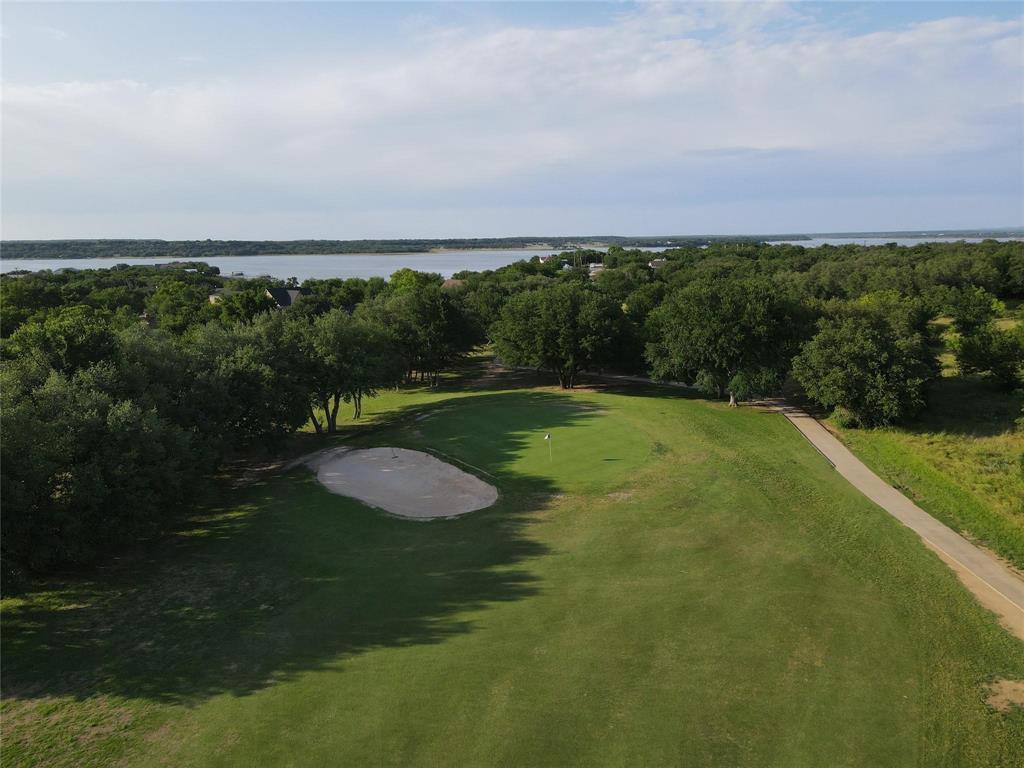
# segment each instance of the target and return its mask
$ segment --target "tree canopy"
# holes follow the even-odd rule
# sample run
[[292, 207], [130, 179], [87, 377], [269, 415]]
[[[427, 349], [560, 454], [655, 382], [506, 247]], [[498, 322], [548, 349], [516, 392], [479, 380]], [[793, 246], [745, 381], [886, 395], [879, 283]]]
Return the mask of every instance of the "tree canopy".
[[622, 323], [621, 309], [608, 297], [577, 283], [563, 283], [520, 294], [511, 298], [506, 304], [492, 330], [495, 348], [502, 360], [510, 364], [546, 370], [556, 373], [561, 388], [572, 388], [580, 371], [607, 365], [610, 361], [616, 335]]
[[806, 321], [799, 303], [781, 294], [768, 282], [761, 280], [709, 280], [705, 279], [674, 292], [651, 317], [655, 337], [646, 350], [654, 377], [686, 381], [721, 397], [728, 393], [731, 404], [754, 395], [769, 394], [777, 389], [799, 344]]
[[884, 425], [914, 414], [924, 406], [924, 384], [938, 373], [934, 350], [929, 348], [921, 334], [900, 328], [878, 312], [860, 307], [849, 307], [820, 320], [817, 332], [793, 361], [793, 374], [811, 399], [828, 408], [841, 410], [849, 415], [846, 421], [865, 426]]

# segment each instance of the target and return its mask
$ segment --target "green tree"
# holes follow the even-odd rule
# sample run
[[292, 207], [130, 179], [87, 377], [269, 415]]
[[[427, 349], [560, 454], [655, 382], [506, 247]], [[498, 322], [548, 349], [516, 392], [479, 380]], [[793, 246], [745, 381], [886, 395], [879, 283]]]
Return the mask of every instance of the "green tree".
[[112, 321], [111, 313], [84, 305], [75, 305], [61, 308], [49, 313], [43, 318], [22, 325], [5, 343], [4, 350], [6, 354], [14, 356], [24, 355], [33, 350], [40, 350], [55, 368], [67, 373], [108, 358], [114, 351], [116, 344], [116, 329]]
[[391, 275], [389, 281], [389, 289], [391, 293], [396, 294], [418, 293], [429, 286], [440, 286], [444, 280], [439, 274], [419, 272], [408, 268], [402, 268]]
[[429, 380], [432, 385], [437, 385], [440, 372], [454, 365], [483, 339], [482, 331], [465, 303], [465, 297], [443, 290], [436, 281], [421, 282], [418, 288], [391, 291], [360, 307], [356, 315], [370, 324], [386, 329], [392, 344], [404, 361], [407, 380], [411, 381], [418, 372], [421, 380]]
[[276, 305], [272, 298], [267, 296], [265, 287], [259, 286], [253, 286], [225, 296], [218, 305], [222, 321], [226, 323], [245, 323], [251, 321], [261, 314], [274, 310]]
[[[342, 309], [335, 309], [312, 320], [297, 316], [287, 322], [286, 343], [300, 355], [295, 369], [306, 387], [309, 418], [318, 434], [325, 431], [330, 434], [336, 433], [338, 413], [342, 402], [352, 402], [356, 419], [362, 415], [362, 397], [373, 394], [380, 388], [396, 384], [402, 377], [405, 368], [402, 359], [392, 346], [385, 330], [350, 315]], [[323, 419], [318, 415], [317, 408], [323, 413]]]
[[983, 288], [973, 286], [969, 286], [962, 289], [951, 291], [947, 298], [949, 314], [952, 318], [954, 329], [962, 335], [969, 335], [976, 331], [989, 325], [998, 316], [1003, 313], [1004, 307], [996, 298]]
[[866, 426], [884, 425], [914, 414], [924, 406], [924, 384], [936, 375], [937, 367], [934, 355], [920, 333], [901, 332], [882, 315], [862, 308], [851, 308], [820, 320], [817, 334], [805, 344], [793, 363], [793, 374], [811, 399], [829, 409], [843, 409], [851, 415], [850, 423]]
[[218, 436], [226, 447], [262, 446], [273, 447], [287, 434], [306, 422], [306, 388], [295, 374], [291, 359], [294, 351], [282, 342], [285, 337], [285, 320], [280, 313], [268, 313], [249, 323], [238, 323], [228, 326], [212, 323], [194, 328], [187, 337], [185, 347], [190, 358], [191, 384], [198, 406], [195, 416], [205, 433]]
[[4, 439], [0, 444], [0, 478], [4, 507], [1, 542], [6, 575], [17, 575], [17, 571], [41, 571], [59, 564], [90, 562], [120, 543], [138, 539], [160, 529], [184, 505], [192, 500], [200, 486], [193, 433], [160, 414], [157, 408], [117, 395], [121, 377], [114, 363], [102, 362], [70, 374], [52, 369], [41, 354], [4, 364], [2, 375], [2, 424]]
[[495, 347], [502, 360], [513, 365], [527, 366], [556, 373], [562, 389], [572, 388], [579, 373], [589, 368], [600, 367], [610, 362], [616, 339], [622, 331], [622, 310], [613, 300], [595, 290], [575, 282], [566, 282], [519, 294], [508, 301], [492, 331]]
[[952, 346], [959, 370], [962, 375], [979, 374], [989, 376], [1005, 389], [1011, 390], [1024, 383], [1024, 325], [1019, 325], [1011, 330], [1003, 330], [996, 327], [994, 323], [988, 323], [954, 339]]
[[779, 387], [808, 325], [800, 303], [779, 294], [772, 284], [763, 280], [714, 279], [694, 283], [673, 293], [651, 316], [653, 341], [647, 346], [647, 357], [654, 377], [687, 381], [722, 398], [728, 392], [731, 406], [739, 399], [770, 393]]
[[346, 376], [346, 399], [353, 404], [353, 416], [357, 419], [362, 416], [362, 402], [364, 396], [374, 397], [380, 389], [398, 384], [403, 377], [404, 369], [402, 358], [392, 346], [385, 330], [360, 320], [354, 320], [349, 330], [345, 352]]
[[155, 315], [158, 326], [176, 334], [184, 332], [187, 328], [204, 320], [207, 314], [206, 307], [210, 306], [208, 301], [209, 291], [201, 287], [176, 280], [168, 280], [161, 283], [145, 304], [148, 311]]

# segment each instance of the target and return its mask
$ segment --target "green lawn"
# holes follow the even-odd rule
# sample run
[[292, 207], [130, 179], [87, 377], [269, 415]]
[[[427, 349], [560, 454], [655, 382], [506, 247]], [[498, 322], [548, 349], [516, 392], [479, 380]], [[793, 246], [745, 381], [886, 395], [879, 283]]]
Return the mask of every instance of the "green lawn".
[[[179, 535], [90, 579], [54, 579], [29, 595], [5, 601], [3, 619], [4, 765], [324, 766], [678, 766], [1020, 766], [1024, 760], [1024, 710], [1000, 714], [985, 707], [985, 683], [994, 677], [1024, 678], [1024, 645], [1006, 634], [914, 536], [851, 489], [782, 417], [745, 408], [733, 410], [671, 390], [561, 392], [545, 388], [475, 390], [460, 384], [445, 391], [388, 393], [381, 401], [397, 420], [353, 439], [436, 450], [488, 473], [502, 493], [497, 506], [453, 521], [403, 521], [326, 492], [301, 470], [229, 494]], [[553, 435], [551, 459], [542, 434]]]

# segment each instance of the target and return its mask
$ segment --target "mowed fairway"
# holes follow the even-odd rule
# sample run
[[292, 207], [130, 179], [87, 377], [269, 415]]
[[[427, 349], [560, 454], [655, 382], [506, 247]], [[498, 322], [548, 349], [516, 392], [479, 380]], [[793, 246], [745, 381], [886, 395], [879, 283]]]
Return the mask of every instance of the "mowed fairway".
[[1024, 645], [1007, 635], [917, 538], [850, 488], [782, 417], [748, 408], [732, 409], [669, 390], [576, 391], [520, 388], [431, 393], [426, 405], [417, 392], [386, 396], [401, 418], [352, 442], [431, 450], [472, 468], [500, 489], [497, 505], [450, 521], [403, 521], [327, 492], [301, 469], [235, 492], [170, 543], [89, 581], [55, 580], [48, 589], [4, 602], [4, 765], [686, 766], [1018, 766], [1024, 763], [1024, 712], [997, 713], [985, 705], [985, 682], [994, 677], [1024, 679]]

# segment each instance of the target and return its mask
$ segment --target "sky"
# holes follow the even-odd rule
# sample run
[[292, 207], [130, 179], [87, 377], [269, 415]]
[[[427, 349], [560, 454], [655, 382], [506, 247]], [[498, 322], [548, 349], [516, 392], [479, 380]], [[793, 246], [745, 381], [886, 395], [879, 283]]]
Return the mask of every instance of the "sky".
[[179, 239], [251, 239], [730, 234], [974, 228], [1024, 225], [1024, 7], [1014, 2], [428, 3], [1, 3], [0, 8], [0, 235], [5, 239], [128, 237]]

